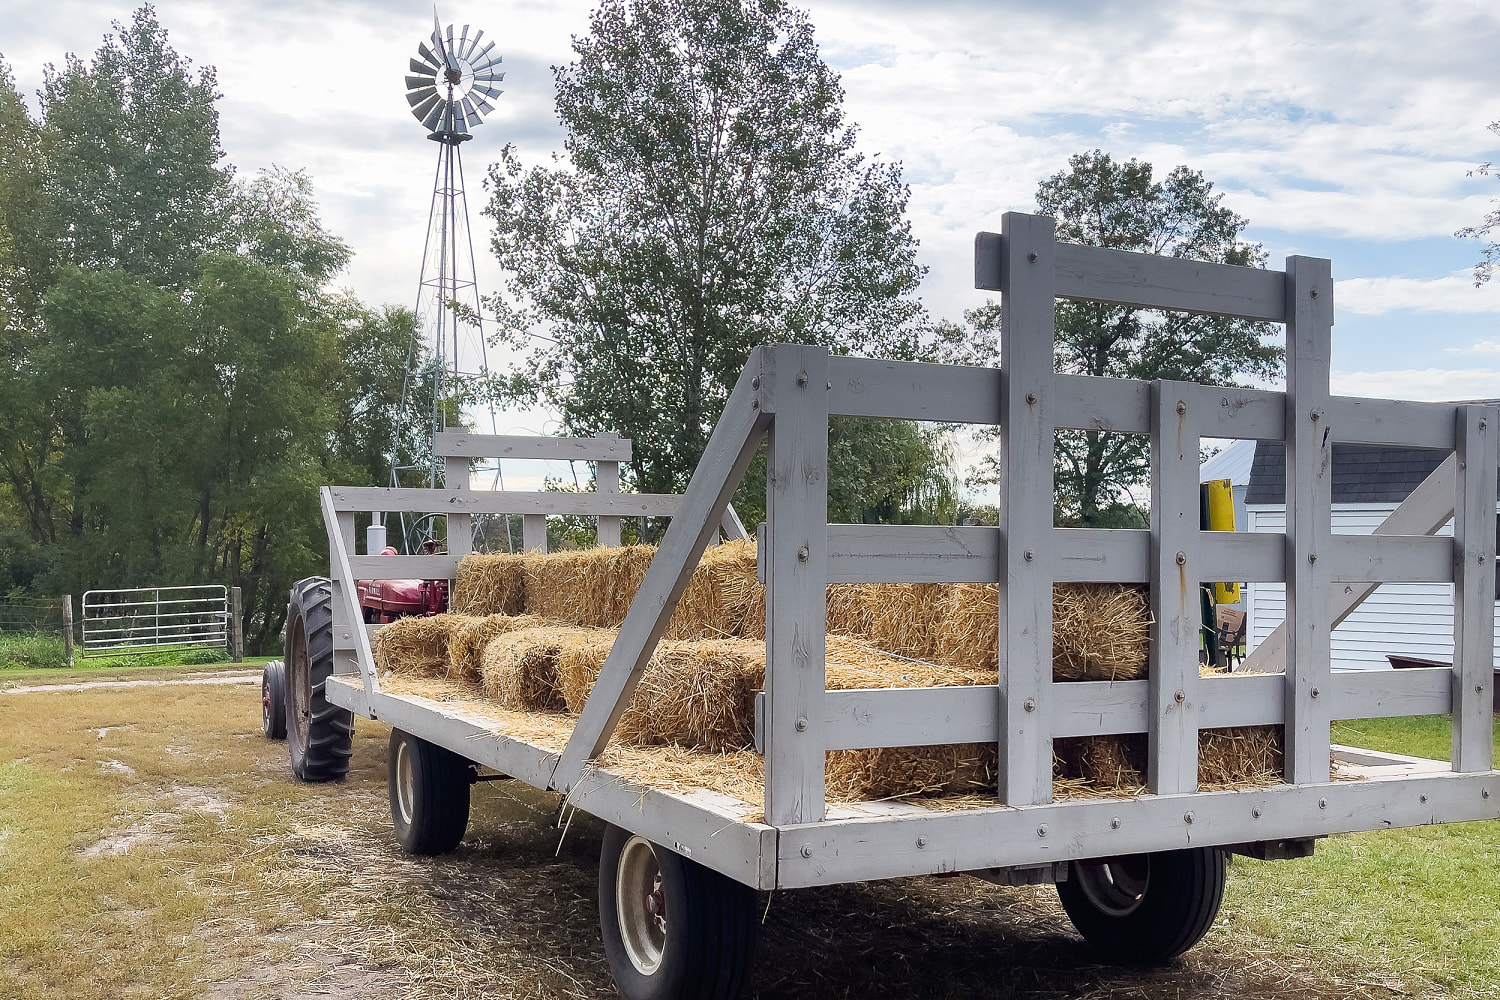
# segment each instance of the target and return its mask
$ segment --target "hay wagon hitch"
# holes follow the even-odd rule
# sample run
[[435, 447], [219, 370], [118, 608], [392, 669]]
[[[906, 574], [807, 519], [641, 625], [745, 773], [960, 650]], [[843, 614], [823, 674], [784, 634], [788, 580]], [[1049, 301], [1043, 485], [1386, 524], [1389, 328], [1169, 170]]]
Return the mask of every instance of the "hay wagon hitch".
[[[321, 504], [329, 531], [332, 580], [299, 584], [289, 634], [290, 685], [309, 688], [298, 704], [318, 736], [337, 735], [327, 718], [355, 713], [393, 726], [392, 801], [398, 837], [410, 851], [450, 850], [464, 834], [472, 763], [566, 796], [566, 802], [609, 823], [601, 861], [601, 920], [610, 965], [625, 996], [732, 996], [746, 983], [757, 922], [753, 892], [906, 876], [967, 872], [1008, 884], [1056, 882], [1069, 915], [1089, 942], [1108, 953], [1164, 959], [1188, 949], [1211, 927], [1223, 889], [1226, 851], [1267, 859], [1306, 856], [1316, 839], [1338, 833], [1500, 817], [1500, 779], [1491, 762], [1497, 413], [1491, 407], [1339, 397], [1328, 390], [1333, 285], [1328, 261], [1294, 256], [1277, 272], [1056, 243], [1051, 219], [1012, 213], [976, 242], [976, 285], [1001, 292], [1005, 333], [1000, 369], [964, 368], [833, 356], [815, 346], [764, 346], [751, 353], [684, 495], [488, 493], [469, 489], [467, 457], [505, 442], [472, 439], [450, 456], [446, 491], [324, 487]], [[455, 580], [470, 517], [484, 513], [596, 515], [615, 540], [621, 515], [672, 519], [576, 723], [560, 748], [506, 732], [480, 713], [384, 689], [357, 601], [355, 581], [378, 573]], [[730, 499], [762, 439], [769, 439], [767, 514], [757, 550], [765, 596], [765, 680], [755, 725], [764, 762], [764, 814], [720, 790], [677, 791], [591, 765], [609, 742], [703, 554], [725, 524]], [[831, 415], [1000, 426], [1003, 488], [999, 526], [896, 526], [827, 523], [827, 424]], [[999, 583], [998, 678], [992, 685], [829, 690], [826, 672], [827, 586], [842, 583]], [[1057, 297], [1284, 323], [1288, 371], [1286, 392], [1070, 376], [1053, 372], [1053, 306]], [[1446, 582], [1456, 589], [1453, 667], [1347, 673], [1330, 669], [1330, 630], [1380, 582]], [[917, 801], [829, 803], [824, 780], [828, 751], [983, 744], [998, 748], [992, 799], [973, 807], [934, 812]], [[1051, 670], [1053, 585], [1079, 582], [1148, 584], [1152, 622], [1148, 677], [1129, 681], [1056, 681]], [[1053, 439], [1065, 427], [1149, 435], [1152, 457], [1150, 530], [1054, 528]], [[1199, 530], [1199, 440], [1204, 437], [1285, 441], [1288, 523], [1284, 535]], [[1333, 441], [1446, 449], [1451, 456], [1375, 536], [1331, 531], [1329, 457]], [[1255, 655], [1261, 672], [1200, 676], [1198, 583], [1217, 579], [1286, 584], [1287, 622]], [[1147, 789], [1133, 796], [1054, 799], [1052, 745], [1057, 739], [1144, 733]], [[1283, 751], [1281, 783], [1216, 790], [1199, 788], [1200, 733], [1239, 725], [1278, 727]], [[1331, 746], [1333, 719], [1450, 714], [1454, 732], [1451, 764]], [[446, 512], [451, 554], [383, 557], [356, 554], [354, 511]], [[1343, 762], [1343, 780], [1330, 780], [1330, 760]], [[1451, 518], [1452, 538], [1434, 533]]]

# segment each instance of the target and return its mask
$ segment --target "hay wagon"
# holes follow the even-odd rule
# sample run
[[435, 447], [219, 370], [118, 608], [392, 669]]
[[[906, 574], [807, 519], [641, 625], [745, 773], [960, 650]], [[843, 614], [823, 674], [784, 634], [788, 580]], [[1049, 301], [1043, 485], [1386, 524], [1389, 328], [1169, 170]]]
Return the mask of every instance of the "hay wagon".
[[[1282, 271], [1232, 267], [1056, 243], [1050, 218], [1013, 214], [976, 241], [976, 285], [1002, 293], [1005, 333], [999, 370], [835, 357], [820, 348], [780, 344], [753, 350], [683, 496], [471, 491], [467, 459], [513, 443], [471, 438], [447, 445], [449, 490], [323, 488], [333, 579], [306, 581], [293, 592], [287, 662], [294, 763], [311, 778], [342, 774], [351, 712], [392, 725], [391, 800], [397, 837], [409, 851], [451, 850], [465, 832], [470, 781], [499, 774], [550, 791], [609, 824], [601, 859], [600, 904], [605, 953], [626, 997], [731, 997], [747, 982], [758, 918], [754, 891], [960, 872], [1008, 884], [1056, 883], [1067, 913], [1090, 944], [1107, 954], [1158, 961], [1185, 952], [1213, 925], [1231, 851], [1266, 860], [1307, 855], [1328, 834], [1500, 817], [1500, 779], [1491, 762], [1497, 412], [1487, 407], [1336, 397], [1328, 391], [1333, 286], [1328, 261], [1293, 256]], [[355, 599], [356, 580], [382, 576], [458, 578], [472, 516], [522, 513], [535, 528], [547, 514], [593, 515], [616, 541], [621, 515], [671, 518], [577, 715], [547, 733], [466, 702], [401, 692], [378, 663]], [[733, 516], [728, 503], [762, 440], [768, 438], [767, 521], [758, 529], [754, 571], [763, 587], [763, 681], [752, 705], [756, 796], [664, 780], [665, 769], [612, 767], [608, 747], [705, 552]], [[831, 415], [999, 425], [1004, 474], [998, 527], [828, 524], [826, 426]], [[1284, 323], [1288, 371], [1286, 392], [1070, 376], [1053, 373], [1053, 304], [1057, 297]], [[836, 643], [828, 637], [830, 585], [990, 585], [998, 616], [991, 683], [830, 688]], [[1456, 590], [1453, 667], [1340, 673], [1329, 669], [1330, 630], [1378, 584], [1389, 582], [1450, 582]], [[1060, 427], [1149, 435], [1152, 457], [1150, 530], [1054, 528], [1053, 439]], [[1096, 581], [1149, 588], [1149, 669], [1137, 679], [1065, 681], [1054, 678], [1053, 588]], [[1202, 437], [1282, 440], [1286, 446], [1288, 523], [1284, 535], [1199, 530], [1199, 442]], [[833, 752], [884, 753], [960, 745], [986, 748], [994, 761], [985, 797], [829, 802], [825, 770]], [[1332, 533], [1328, 459], [1333, 441], [1441, 448], [1451, 456], [1374, 537]], [[1281, 632], [1260, 648], [1258, 673], [1200, 674], [1200, 581], [1285, 582], [1288, 614]], [[1332, 720], [1447, 713], [1454, 723], [1451, 764], [1330, 746]], [[1053, 747], [1071, 739], [1135, 739], [1142, 748], [1143, 789], [1078, 797], [1057, 794]], [[356, 553], [354, 512], [420, 510], [447, 514], [449, 554], [384, 558]], [[1280, 760], [1275, 781], [1200, 787], [1199, 745], [1233, 726], [1273, 731]], [[609, 464], [622, 456], [606, 449], [583, 456]], [[1452, 538], [1433, 534], [1452, 518]]]

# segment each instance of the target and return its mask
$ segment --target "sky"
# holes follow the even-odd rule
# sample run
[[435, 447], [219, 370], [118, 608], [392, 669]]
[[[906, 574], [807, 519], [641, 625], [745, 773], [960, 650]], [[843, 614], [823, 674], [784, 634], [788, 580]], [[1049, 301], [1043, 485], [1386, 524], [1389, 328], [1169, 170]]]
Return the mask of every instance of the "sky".
[[[1471, 174], [1480, 162], [1500, 159], [1500, 136], [1486, 127], [1500, 118], [1500, 5], [1491, 0], [1152, 2], [957, 0], [813, 0], [807, 5], [825, 61], [841, 74], [848, 117], [860, 126], [860, 149], [901, 163], [911, 190], [911, 221], [929, 271], [921, 293], [932, 316], [955, 318], [986, 300], [972, 288], [972, 235], [999, 228], [1002, 212], [1034, 210], [1037, 182], [1066, 167], [1069, 154], [1094, 149], [1154, 163], [1159, 176], [1181, 163], [1204, 172], [1229, 207], [1250, 221], [1245, 237], [1265, 245], [1273, 268], [1293, 254], [1331, 258], [1336, 282], [1332, 388], [1339, 393], [1421, 399], [1500, 397], [1500, 280], [1476, 290], [1471, 276], [1481, 244], [1454, 238], [1454, 230], [1479, 222], [1500, 196], [1500, 177]], [[217, 69], [223, 149], [242, 177], [274, 164], [309, 172], [326, 226], [349, 242], [356, 256], [341, 281], [368, 303], [414, 303], [437, 149], [408, 111], [402, 82], [408, 59], [432, 28], [432, 6], [403, 0], [162, 0], [156, 10], [178, 53]], [[494, 291], [502, 279], [487, 250], [482, 173], [508, 142], [531, 164], [561, 148], [550, 67], [571, 59], [571, 36], [586, 32], [590, 2], [493, 0], [439, 6], [443, 22], [470, 23], [498, 42], [507, 75], [497, 109], [463, 150], [481, 288]], [[112, 20], [129, 21], [131, 5], [107, 0], [0, 1], [0, 52], [33, 105], [45, 64], [94, 52]], [[554, 432], [545, 412], [502, 413], [500, 432]]]

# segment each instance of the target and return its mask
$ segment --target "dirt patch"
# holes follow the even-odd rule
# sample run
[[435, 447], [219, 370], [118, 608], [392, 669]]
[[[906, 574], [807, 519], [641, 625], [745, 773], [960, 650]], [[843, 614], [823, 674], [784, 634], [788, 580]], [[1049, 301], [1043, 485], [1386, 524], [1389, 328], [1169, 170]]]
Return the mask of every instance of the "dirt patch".
[[327, 924], [296, 924], [268, 937], [266, 944], [270, 952], [291, 952], [281, 957], [260, 962], [233, 978], [208, 984], [203, 1000], [309, 1000], [331, 996], [355, 996], [377, 1000], [411, 996], [412, 982], [401, 970], [371, 966], [363, 957], [340, 946], [339, 929]]
[[[126, 828], [105, 836], [79, 851], [80, 858], [89, 859], [114, 856], [126, 853], [139, 846], [168, 839], [186, 815], [223, 815], [231, 805], [217, 789], [201, 786], [175, 786], [166, 790], [163, 797], [170, 808], [153, 812]], [[136, 777], [136, 770], [116, 760], [101, 762], [104, 770]]]

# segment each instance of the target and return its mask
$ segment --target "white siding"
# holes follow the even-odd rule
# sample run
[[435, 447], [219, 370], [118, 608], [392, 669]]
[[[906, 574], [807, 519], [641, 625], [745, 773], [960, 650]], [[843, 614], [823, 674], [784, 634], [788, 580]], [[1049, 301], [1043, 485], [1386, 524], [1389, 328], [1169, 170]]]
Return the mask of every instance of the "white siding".
[[[1452, 584], [1383, 584], [1334, 631], [1331, 642], [1334, 669], [1377, 669], [1390, 667], [1385, 654], [1402, 654], [1450, 662], [1453, 649]], [[1265, 639], [1285, 618], [1285, 587], [1281, 584], [1251, 584], [1246, 588], [1247, 640], [1251, 649]], [[1334, 505], [1332, 515], [1334, 533], [1369, 534], [1395, 508], [1396, 504]], [[1284, 507], [1250, 506], [1247, 530], [1279, 533], [1285, 530]], [[1500, 618], [1497, 618], [1497, 651], [1500, 651]], [[1451, 522], [1439, 534], [1451, 535]]]

